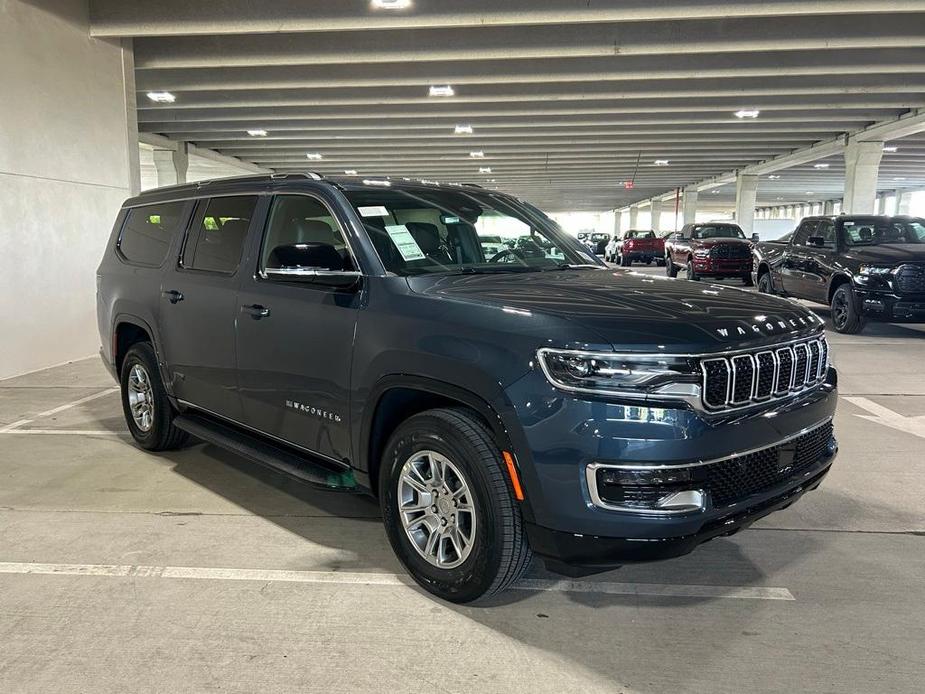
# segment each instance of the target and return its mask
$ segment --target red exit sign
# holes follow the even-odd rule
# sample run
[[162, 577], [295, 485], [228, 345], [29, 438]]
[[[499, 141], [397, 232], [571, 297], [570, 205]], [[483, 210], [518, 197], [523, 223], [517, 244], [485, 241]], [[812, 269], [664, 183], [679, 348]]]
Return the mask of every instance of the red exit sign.
[[634, 182], [632, 181], [624, 181], [623, 183], [623, 187], [628, 190], [633, 189], [634, 187]]

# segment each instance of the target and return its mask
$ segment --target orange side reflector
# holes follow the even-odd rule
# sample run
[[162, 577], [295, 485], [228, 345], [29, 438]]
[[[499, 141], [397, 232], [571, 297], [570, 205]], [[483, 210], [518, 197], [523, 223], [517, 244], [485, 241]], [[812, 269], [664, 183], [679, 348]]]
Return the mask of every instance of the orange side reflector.
[[507, 467], [508, 472], [513, 486], [515, 497], [518, 501], [524, 501], [524, 493], [520, 482], [513, 455], [507, 451], [502, 451], [502, 455]]

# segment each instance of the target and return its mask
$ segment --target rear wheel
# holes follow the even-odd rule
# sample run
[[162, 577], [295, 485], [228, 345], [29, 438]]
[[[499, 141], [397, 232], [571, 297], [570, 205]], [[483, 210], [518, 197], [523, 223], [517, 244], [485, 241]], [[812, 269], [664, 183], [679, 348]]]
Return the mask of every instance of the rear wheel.
[[622, 253], [619, 258], [620, 265], [624, 267], [628, 267], [632, 265], [632, 260], [624, 255]]
[[742, 279], [744, 286], [749, 287], [753, 286], [754, 284], [751, 273], [745, 273], [742, 275]]
[[394, 551], [411, 575], [424, 589], [445, 600], [464, 603], [487, 598], [503, 590], [521, 577], [529, 565], [532, 555], [523, 528], [521, 514], [509, 486], [501, 455], [485, 425], [469, 411], [454, 409], [434, 409], [415, 415], [400, 425], [386, 446], [380, 477], [380, 496], [385, 527]]
[[857, 311], [854, 293], [850, 284], [845, 283], [838, 287], [834, 292], [831, 303], [831, 312], [833, 324], [836, 331], [843, 334], [857, 334], [863, 329], [865, 322]]
[[189, 435], [172, 424], [176, 413], [171, 404], [161, 381], [154, 350], [150, 343], [142, 342], [135, 345], [128, 351], [122, 365], [120, 382], [124, 415], [132, 437], [143, 448], [154, 451], [177, 449], [187, 442]]
[[656, 261], [657, 266], [664, 266], [667, 264], [666, 263], [665, 259], [661, 258], [657, 258]]

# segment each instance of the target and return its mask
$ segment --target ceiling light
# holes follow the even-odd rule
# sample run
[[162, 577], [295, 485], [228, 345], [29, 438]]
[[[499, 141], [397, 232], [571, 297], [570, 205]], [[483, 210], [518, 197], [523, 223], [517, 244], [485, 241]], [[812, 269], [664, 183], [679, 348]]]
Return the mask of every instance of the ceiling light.
[[485, 158], [485, 155], [483, 151], [472, 151], [469, 153], [469, 157], [474, 158]]
[[484, 174], [488, 174], [492, 173], [492, 171], [491, 167], [480, 167], [479, 169], [479, 173]]
[[710, 192], [715, 195], [720, 193], [721, 192], [717, 189], [715, 189]]
[[357, 171], [355, 170], [346, 170], [343, 172], [347, 175], [349, 175], [353, 176], [357, 175]]
[[827, 163], [818, 163], [814, 165], [815, 170], [816, 169], [828, 169], [831, 165]]
[[249, 136], [254, 137], [267, 137], [267, 131], [263, 129], [252, 129], [246, 131]]
[[455, 126], [454, 133], [457, 134], [473, 134], [473, 126], [466, 124], [459, 124]]
[[165, 91], [152, 91], [147, 93], [147, 97], [152, 101], [158, 103], [171, 103], [175, 102], [176, 98], [172, 93]]
[[387, 187], [391, 186], [390, 181], [382, 180], [365, 179], [362, 181], [364, 185], [379, 186]]
[[902, 181], [906, 180], [906, 177], [894, 177], [893, 180], [896, 181]]
[[743, 109], [734, 113], [735, 117], [742, 119], [754, 119], [758, 117], [760, 113], [760, 111], [756, 109]]
[[781, 176], [780, 175], [772, 174], [768, 176], [769, 181], [770, 180], [777, 180], [781, 178]]
[[807, 191], [806, 190], [805, 195], [814, 195], [817, 194], [813, 191]]
[[319, 153], [313, 152], [309, 153], [307, 153], [306, 156], [309, 160], [311, 160], [315, 161], [323, 159], [323, 155]]
[[658, 159], [654, 161], [654, 165], [657, 166], [668, 166], [670, 162], [667, 160], [662, 159]]
[[899, 150], [897, 146], [884, 146], [883, 148], [883, 152], [890, 153], [895, 153]]
[[451, 97], [455, 95], [455, 92], [452, 86], [448, 85], [441, 86], [429, 86], [429, 96], [434, 97]]
[[371, 0], [371, 5], [372, 9], [398, 10], [410, 8], [412, 4], [411, 0]]

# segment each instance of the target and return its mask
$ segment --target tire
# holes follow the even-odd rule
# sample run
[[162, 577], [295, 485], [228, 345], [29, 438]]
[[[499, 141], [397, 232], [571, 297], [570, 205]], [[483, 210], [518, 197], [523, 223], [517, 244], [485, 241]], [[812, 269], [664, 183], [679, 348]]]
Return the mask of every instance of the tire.
[[839, 286], [834, 292], [831, 303], [831, 312], [834, 329], [838, 332], [844, 334], [857, 334], [865, 327], [865, 320], [858, 314], [853, 290], [850, 284], [846, 283]]
[[[161, 379], [154, 350], [150, 343], [142, 342], [134, 345], [128, 352], [123, 362], [120, 376], [121, 394], [124, 416], [131, 435], [141, 448], [152, 451], [170, 450], [182, 447], [188, 440], [188, 433], [172, 425], [176, 412], [169, 401]], [[137, 416], [133, 412], [132, 398], [134, 398]]]
[[656, 261], [657, 266], [662, 267], [666, 265], [666, 263], [665, 259], [661, 258], [657, 258]]
[[747, 287], [751, 287], [755, 285], [752, 278], [751, 273], [744, 273], [742, 276], [743, 285]]
[[666, 256], [665, 263], [666, 271], [666, 275], [671, 278], [676, 278], [678, 273], [678, 268], [674, 264], [670, 257]]
[[630, 267], [632, 264], [632, 260], [629, 258], [621, 254], [619, 258], [620, 264], [621, 266], [626, 267]]
[[766, 272], [759, 277], [757, 286], [759, 293], [770, 294], [774, 294], [774, 292], [771, 280], [770, 273]]
[[[529, 566], [533, 555], [525, 535], [520, 510], [516, 504], [501, 455], [485, 425], [466, 409], [432, 409], [413, 416], [400, 425], [389, 440], [383, 455], [379, 484], [383, 520], [393, 550], [416, 582], [429, 592], [449, 602], [464, 603], [487, 599], [502, 591], [520, 578]], [[451, 498], [445, 493], [435, 499], [432, 490], [421, 493], [405, 481], [410, 473], [418, 487], [425, 487], [431, 483], [433, 466], [439, 463], [449, 471], [443, 476], [450, 490], [458, 493], [464, 484], [474, 511], [453, 513], [453, 508], [439, 508], [435, 505]], [[449, 537], [440, 537], [430, 559], [426, 558], [430, 524], [418, 521], [426, 515], [438, 529], [454, 524], [458, 529], [457, 538], [465, 538], [465, 528], [471, 532], [468, 550], [459, 554]], [[404, 497], [406, 504], [436, 503], [408, 520], [404, 521], [398, 505]], [[438, 553], [443, 553], [446, 566], [440, 566]]]
[[694, 270], [693, 260], [689, 258], [686, 271], [687, 273], [687, 279], [693, 281], [699, 281], [700, 279], [699, 275], [697, 275], [695, 268]]
[[652, 262], [652, 260], [653, 259], [650, 258], [646, 259], [645, 264], [648, 266], [650, 266]]

